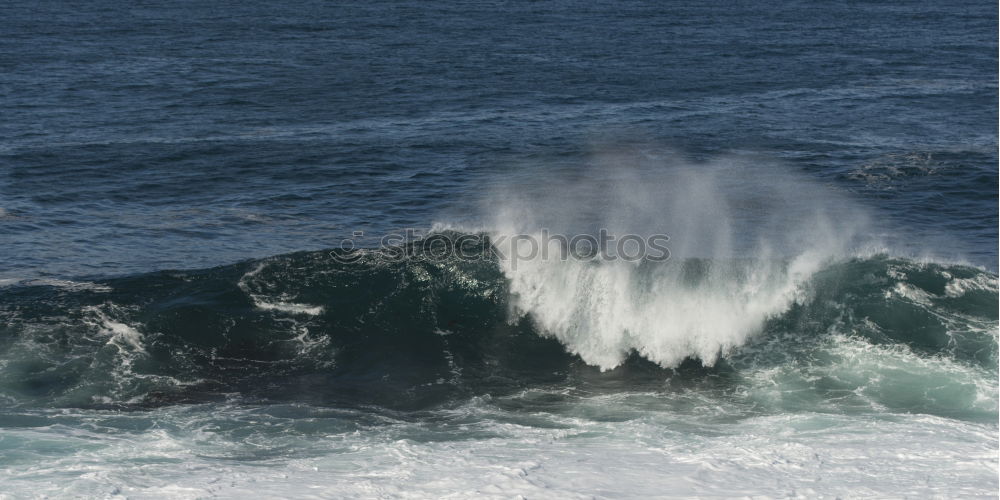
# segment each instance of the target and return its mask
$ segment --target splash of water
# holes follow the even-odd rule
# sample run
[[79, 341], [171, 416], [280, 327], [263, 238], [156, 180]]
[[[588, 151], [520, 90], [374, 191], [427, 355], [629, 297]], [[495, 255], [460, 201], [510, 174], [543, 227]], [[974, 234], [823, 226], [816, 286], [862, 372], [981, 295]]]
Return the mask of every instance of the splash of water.
[[[758, 331], [768, 319], [809, 298], [809, 277], [832, 261], [858, 253], [870, 218], [844, 195], [810, 181], [782, 167], [752, 158], [728, 158], [708, 163], [686, 163], [661, 154], [617, 152], [598, 155], [583, 168], [525, 182], [523, 177], [504, 183], [485, 205], [494, 214], [487, 226], [500, 245], [501, 265], [510, 284], [513, 319], [529, 317], [545, 335], [553, 336], [588, 363], [608, 370], [617, 366], [633, 351], [663, 366], [672, 368], [690, 356], [710, 365]], [[669, 235], [672, 258], [666, 262], [627, 262], [623, 260], [558, 258], [558, 247], [544, 255], [522, 247], [531, 241], [515, 235], [529, 235], [542, 242], [545, 234], [592, 234], [600, 228], [620, 237], [630, 233], [644, 238], [657, 233]]]

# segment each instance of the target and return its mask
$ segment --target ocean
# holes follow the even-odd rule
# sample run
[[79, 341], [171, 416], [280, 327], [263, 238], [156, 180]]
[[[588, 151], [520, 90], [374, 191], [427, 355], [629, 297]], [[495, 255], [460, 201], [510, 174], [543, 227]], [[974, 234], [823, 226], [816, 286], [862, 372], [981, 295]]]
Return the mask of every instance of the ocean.
[[0, 498], [730, 498], [997, 498], [998, 490], [998, 13], [996, 3], [955, 0], [882, 2], [504, 1], [85, 2], [14, 0], [0, 18]]

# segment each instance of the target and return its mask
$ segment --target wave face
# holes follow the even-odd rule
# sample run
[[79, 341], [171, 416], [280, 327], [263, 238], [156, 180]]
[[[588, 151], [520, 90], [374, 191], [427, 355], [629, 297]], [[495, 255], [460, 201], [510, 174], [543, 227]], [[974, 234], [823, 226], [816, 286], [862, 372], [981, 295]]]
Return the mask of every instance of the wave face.
[[18, 407], [143, 407], [202, 401], [286, 401], [408, 409], [426, 408], [483, 394], [503, 394], [538, 387], [566, 387], [597, 392], [670, 388], [703, 390], [736, 405], [762, 410], [853, 411], [912, 411], [975, 419], [995, 419], [997, 400], [997, 275], [976, 268], [923, 262], [880, 255], [829, 262], [812, 269], [798, 261], [749, 262], [682, 259], [622, 267], [611, 264], [564, 262], [553, 268], [522, 267], [513, 277], [499, 260], [474, 261], [430, 256], [413, 247], [407, 259], [387, 262], [372, 251], [347, 264], [330, 251], [298, 253], [198, 271], [152, 273], [93, 282], [23, 282], [0, 288], [0, 394], [6, 404]]

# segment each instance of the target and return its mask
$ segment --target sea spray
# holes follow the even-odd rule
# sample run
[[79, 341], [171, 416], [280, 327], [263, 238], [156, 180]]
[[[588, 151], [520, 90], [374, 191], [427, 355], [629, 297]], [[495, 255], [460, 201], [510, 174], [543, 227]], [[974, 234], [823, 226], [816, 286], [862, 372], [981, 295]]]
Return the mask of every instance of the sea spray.
[[[536, 177], [530, 187], [516, 174], [488, 198], [483, 211], [493, 214], [485, 225], [501, 246], [499, 263], [510, 282], [512, 318], [529, 317], [544, 335], [553, 336], [588, 363], [607, 369], [617, 367], [633, 351], [665, 367], [673, 367], [692, 356], [708, 366], [762, 328], [764, 321], [787, 310], [792, 304], [809, 299], [806, 284], [814, 272], [834, 261], [858, 254], [867, 241], [869, 216], [846, 196], [805, 179], [782, 166], [755, 158], [731, 157], [707, 163], [686, 163], [666, 154], [619, 152], [599, 154], [576, 171]], [[671, 261], [656, 262], [621, 258], [621, 248], [598, 248], [584, 256], [561, 247], [566, 243], [548, 238], [549, 232], [576, 235], [590, 231], [608, 232], [621, 238], [631, 234], [644, 239], [656, 234], [669, 235]], [[555, 246], [547, 252], [536, 251], [538, 244]]]

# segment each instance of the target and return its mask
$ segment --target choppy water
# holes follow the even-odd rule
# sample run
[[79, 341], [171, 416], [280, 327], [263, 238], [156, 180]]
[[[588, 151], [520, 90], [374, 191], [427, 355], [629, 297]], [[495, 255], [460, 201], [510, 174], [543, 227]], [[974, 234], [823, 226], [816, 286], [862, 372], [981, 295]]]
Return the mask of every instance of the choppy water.
[[[997, 81], [997, 6], [978, 2], [731, 4], [548, 1], [479, 3], [113, 3], [14, 2], [0, 19], [0, 465], [0, 496], [196, 497], [216, 496], [617, 498], [758, 495], [768, 497], [996, 497], [998, 488]], [[620, 234], [669, 234], [671, 260], [639, 263], [516, 258], [517, 246], [479, 260], [432, 256], [414, 244], [404, 259], [374, 251], [379, 236], [407, 227], [448, 236], [477, 236], [481, 249], [546, 229], [572, 235], [608, 228]], [[347, 260], [337, 246], [357, 230], [362, 250]]]

